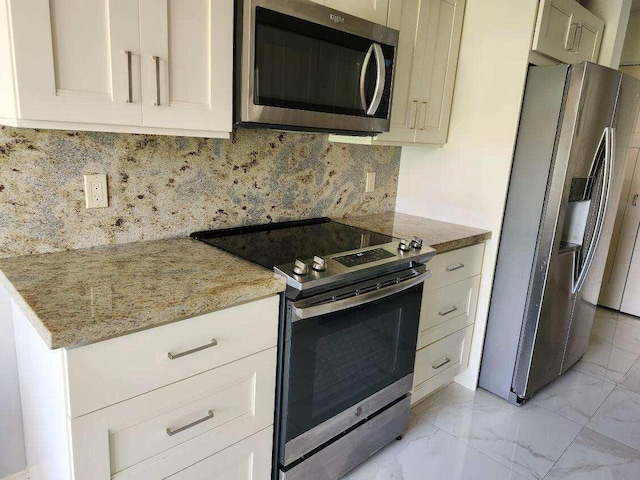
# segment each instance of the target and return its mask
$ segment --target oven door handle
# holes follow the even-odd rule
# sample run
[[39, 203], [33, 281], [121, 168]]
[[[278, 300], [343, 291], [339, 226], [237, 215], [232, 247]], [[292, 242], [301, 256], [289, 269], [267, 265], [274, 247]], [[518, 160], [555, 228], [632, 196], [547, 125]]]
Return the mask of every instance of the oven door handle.
[[319, 305], [301, 308], [293, 306], [294, 321], [306, 319], [340, 311], [355, 307], [391, 296], [409, 289], [427, 280], [431, 275], [431, 271], [428, 270], [423, 273], [402, 282], [386, 287], [380, 289], [333, 302], [325, 303]]

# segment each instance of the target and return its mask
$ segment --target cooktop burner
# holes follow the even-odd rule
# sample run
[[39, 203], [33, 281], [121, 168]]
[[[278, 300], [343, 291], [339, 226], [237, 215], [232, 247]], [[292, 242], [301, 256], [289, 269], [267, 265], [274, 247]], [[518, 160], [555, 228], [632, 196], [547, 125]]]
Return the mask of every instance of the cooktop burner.
[[423, 247], [420, 239], [402, 242], [390, 236], [332, 221], [328, 218], [304, 220], [192, 233], [191, 237], [275, 271], [287, 278], [289, 285], [301, 290], [344, 279], [351, 274], [375, 267], [386, 266], [399, 263], [405, 263], [409, 260], [427, 260], [436, 253], [429, 247]]

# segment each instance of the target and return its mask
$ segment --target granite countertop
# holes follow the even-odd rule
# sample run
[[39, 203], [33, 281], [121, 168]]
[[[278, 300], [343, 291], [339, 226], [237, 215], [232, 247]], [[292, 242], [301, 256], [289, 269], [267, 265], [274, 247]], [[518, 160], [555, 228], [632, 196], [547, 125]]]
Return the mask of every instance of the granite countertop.
[[[50, 348], [70, 347], [99, 341], [203, 314], [277, 294], [285, 290], [287, 282], [268, 270], [225, 252], [189, 238], [180, 238], [0, 259], [0, 281], [25, 313], [41, 337]], [[439, 253], [480, 243], [492, 237], [487, 231], [400, 213], [389, 212], [364, 216], [338, 219], [339, 222], [402, 238], [420, 237]]]
[[466, 226], [439, 221], [417, 216], [394, 212], [362, 216], [342, 218], [335, 221], [380, 233], [410, 240], [414, 236], [424, 239], [424, 244], [433, 248], [440, 254], [445, 252], [481, 243], [491, 238], [491, 232]]
[[0, 281], [25, 313], [46, 344], [52, 349], [94, 342], [207, 313], [276, 294], [285, 290], [286, 283], [273, 272], [190, 238], [132, 243], [114, 246], [0, 259]]

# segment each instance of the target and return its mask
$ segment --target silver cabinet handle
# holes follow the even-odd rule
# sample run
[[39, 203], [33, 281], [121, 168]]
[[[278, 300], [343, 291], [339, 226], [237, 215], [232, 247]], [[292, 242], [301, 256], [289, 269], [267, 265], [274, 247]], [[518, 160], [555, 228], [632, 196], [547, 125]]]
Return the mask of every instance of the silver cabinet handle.
[[453, 306], [448, 309], [444, 311], [438, 312], [439, 316], [445, 316], [450, 314], [458, 310], [458, 308], [454, 306]]
[[125, 103], [133, 103], [133, 90], [132, 67], [132, 51], [124, 51], [127, 58], [128, 80], [128, 97]]
[[160, 106], [161, 104], [160, 75], [160, 58], [157, 56], [153, 56], [153, 59], [155, 63], [156, 83], [156, 100], [154, 104], [156, 106]]
[[445, 357], [442, 362], [432, 365], [432, 369], [436, 370], [451, 362], [451, 359], [447, 357]]
[[206, 416], [189, 424], [179, 428], [174, 429], [168, 428], [166, 429], [166, 433], [168, 436], [172, 436], [182, 432], [197, 425], [213, 418], [214, 418], [214, 412], [211, 410], [209, 410]]
[[632, 206], [637, 206], [637, 201], [639, 197], [639, 194], [635, 194], [632, 201]]
[[459, 264], [446, 267], [446, 271], [448, 272], [452, 272], [463, 268], [466, 266], [460, 262]]
[[419, 112], [418, 100], [414, 100], [412, 103], [413, 106], [414, 116], [412, 124], [413, 125], [409, 128], [412, 130], [416, 130]]
[[577, 53], [579, 50], [580, 45], [582, 36], [582, 32], [584, 27], [582, 25], [578, 25], [576, 28], [576, 39], [574, 40], [574, 44], [573, 53]]
[[216, 339], [212, 339], [211, 343], [180, 353], [175, 354], [171, 353], [167, 354], [168, 358], [172, 360], [180, 358], [212, 347], [216, 346], [218, 343]]
[[[577, 34], [578, 22], [572, 22], [568, 27], [566, 36], [565, 41], [564, 49], [569, 52], [573, 52], [575, 45]], [[572, 41], [570, 46], [569, 44], [570, 38]], [[573, 30], [573, 36], [570, 34]]]
[[419, 130], [424, 130], [426, 125], [426, 120], [428, 109], [428, 102], [423, 102], [421, 103], [422, 113], [421, 120]]

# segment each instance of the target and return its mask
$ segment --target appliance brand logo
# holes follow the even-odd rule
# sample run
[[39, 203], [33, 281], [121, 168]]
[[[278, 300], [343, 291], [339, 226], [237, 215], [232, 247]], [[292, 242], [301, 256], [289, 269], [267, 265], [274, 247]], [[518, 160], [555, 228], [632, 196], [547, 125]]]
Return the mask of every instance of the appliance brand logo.
[[345, 18], [338, 15], [332, 14], [329, 15], [329, 16], [331, 20], [335, 23], [345, 23]]

